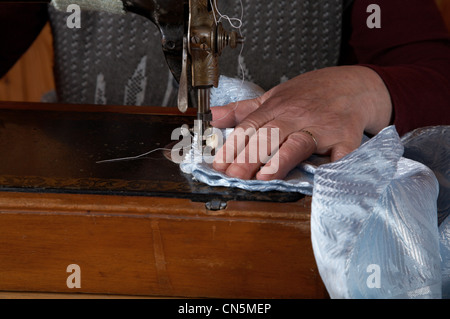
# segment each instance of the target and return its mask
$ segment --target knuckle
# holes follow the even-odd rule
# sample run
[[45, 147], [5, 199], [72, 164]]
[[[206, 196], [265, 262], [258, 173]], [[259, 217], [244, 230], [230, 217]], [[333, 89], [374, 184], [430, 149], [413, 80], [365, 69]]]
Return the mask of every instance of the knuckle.
[[252, 117], [249, 117], [242, 121], [237, 128], [243, 129], [245, 131], [250, 130], [254, 130], [256, 131], [259, 127], [258, 121]]
[[314, 140], [309, 136], [305, 133], [301, 132], [296, 132], [292, 134], [287, 138], [287, 142], [292, 145], [292, 147], [300, 148], [304, 148], [309, 146], [312, 144], [314, 144]]

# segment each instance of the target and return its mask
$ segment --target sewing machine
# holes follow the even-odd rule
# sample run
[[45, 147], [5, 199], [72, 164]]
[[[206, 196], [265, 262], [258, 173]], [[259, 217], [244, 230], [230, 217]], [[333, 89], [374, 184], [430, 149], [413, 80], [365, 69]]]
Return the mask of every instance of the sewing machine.
[[193, 126], [193, 134], [198, 140], [194, 143], [202, 147], [211, 147], [212, 130], [210, 124], [212, 117], [210, 109], [210, 87], [218, 87], [219, 77], [219, 56], [226, 47], [236, 48], [238, 44], [242, 42], [242, 37], [235, 31], [227, 32], [218, 20], [220, 16], [217, 7], [217, 2], [208, 0], [191, 0], [187, 1], [173, 0], [160, 1], [156, 3], [152, 1], [136, 0], [132, 1], [124, 1], [124, 10], [145, 16], [157, 25], [161, 33], [162, 47], [168, 66], [179, 83], [178, 102], [178, 109], [184, 113], [189, 108], [189, 97], [188, 90], [194, 89], [197, 97], [197, 124]]
[[[176, 164], [165, 159], [163, 153], [155, 153], [139, 161], [96, 164], [96, 160], [143, 153], [151, 149], [167, 145], [167, 141], [161, 139], [181, 125], [192, 125], [201, 145], [208, 148], [210, 119], [209, 88], [218, 85], [220, 55], [225, 46], [236, 47], [243, 39], [235, 32], [228, 32], [216, 21], [217, 13], [214, 3], [206, 0], [123, 1], [123, 10], [149, 18], [160, 28], [163, 49], [169, 68], [179, 82], [178, 109], [154, 107], [72, 105], [0, 102], [0, 148], [9, 151], [0, 156], [0, 268], [0, 291], [14, 291], [159, 296], [241, 298], [319, 298], [327, 296], [315, 265], [309, 234], [310, 198], [297, 193], [255, 192], [204, 185], [181, 173]], [[75, 264], [81, 268], [81, 287], [70, 287], [68, 266]], [[188, 90], [197, 90], [197, 109], [190, 108]], [[78, 1], [59, 1], [59, 6]]]
[[137, 0], [105, 0], [83, 1], [61, 0], [34, 0], [12, 1], [1, 0], [0, 3], [51, 3], [58, 9], [64, 11], [70, 4], [78, 4], [82, 9], [103, 11], [108, 5], [108, 11], [115, 13], [129, 12], [141, 15], [151, 20], [160, 29], [162, 47], [168, 67], [179, 83], [178, 102], [178, 109], [183, 113], [190, 107], [188, 90], [194, 90], [197, 101], [197, 118], [192, 129], [194, 136], [198, 139], [195, 144], [204, 147], [212, 146], [210, 140], [213, 134], [210, 124], [212, 117], [210, 109], [210, 87], [218, 87], [219, 77], [219, 56], [226, 47], [236, 48], [243, 39], [236, 31], [227, 32], [219, 20], [219, 14], [216, 0], [171, 0], [159, 1]]

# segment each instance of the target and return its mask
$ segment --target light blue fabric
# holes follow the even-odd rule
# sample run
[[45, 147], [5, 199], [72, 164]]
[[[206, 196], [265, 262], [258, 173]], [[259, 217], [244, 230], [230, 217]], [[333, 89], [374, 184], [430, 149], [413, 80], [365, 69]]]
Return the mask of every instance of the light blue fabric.
[[450, 300], [450, 218], [446, 218], [439, 226], [440, 240], [440, 250], [442, 261], [441, 265], [442, 273], [442, 297]]
[[[313, 248], [320, 274], [332, 298], [440, 298], [442, 285], [437, 212], [438, 183], [432, 171], [422, 164], [402, 157], [403, 147], [394, 127], [389, 127], [354, 152], [337, 162], [321, 166], [316, 170], [312, 203], [311, 229]], [[374, 288], [368, 281], [375, 275], [374, 270], [378, 271], [379, 286]]]
[[434, 173], [439, 182], [440, 187], [438, 201], [438, 217], [439, 225], [450, 213], [450, 126], [436, 126], [434, 127], [428, 127], [417, 129], [405, 135], [402, 139], [402, 144], [404, 145], [405, 151], [403, 156], [423, 164], [430, 168]]
[[[371, 139], [363, 140], [361, 147], [339, 161], [331, 163], [328, 158], [314, 156], [298, 166], [283, 180], [270, 181], [244, 180], [229, 177], [214, 170], [205, 158], [200, 162], [188, 161], [180, 165], [181, 169], [198, 180], [212, 186], [236, 187], [253, 191], [277, 191], [298, 192], [312, 196], [311, 227], [311, 237], [317, 266], [331, 298], [450, 298], [450, 174], [450, 126], [441, 126], [418, 129], [400, 139], [395, 128], [390, 126]], [[220, 103], [229, 104], [232, 94]]]
[[[270, 182], [255, 180], [244, 180], [237, 178], [233, 178], [229, 177], [224, 174], [213, 169], [210, 158], [206, 161], [198, 162], [194, 160], [186, 161], [180, 164], [180, 168], [184, 173], [191, 174], [197, 181], [202, 182], [211, 186], [216, 186], [233, 187], [253, 191], [270, 191], [297, 192], [308, 195], [312, 195], [314, 176], [314, 172], [319, 164], [329, 162], [329, 158], [311, 157], [308, 161], [301, 164], [291, 171], [285, 179], [281, 180], [274, 180]], [[188, 157], [193, 156], [189, 152]]]
[[253, 99], [258, 97], [265, 93], [263, 89], [257, 85], [251, 82], [245, 81], [242, 79], [233, 78], [222, 75], [220, 75], [219, 80], [219, 87], [211, 89], [210, 98], [210, 103], [213, 107], [218, 106], [222, 106], [234, 102], [244, 100]]
[[406, 135], [402, 138], [402, 142], [405, 148], [404, 157], [423, 163], [433, 171], [439, 183], [439, 195], [437, 201], [437, 213], [439, 228], [440, 250], [442, 261], [441, 265], [442, 271], [442, 297], [450, 300], [450, 218], [448, 217], [450, 214], [450, 126], [437, 126], [435, 127], [429, 127], [418, 129]]

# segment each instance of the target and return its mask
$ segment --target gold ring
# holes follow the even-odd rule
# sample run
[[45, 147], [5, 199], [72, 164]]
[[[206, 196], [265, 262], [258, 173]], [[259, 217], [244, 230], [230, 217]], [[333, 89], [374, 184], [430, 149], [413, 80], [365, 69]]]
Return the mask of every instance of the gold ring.
[[303, 132], [309, 135], [313, 140], [315, 144], [317, 150], [318, 147], [318, 143], [315, 137], [310, 131], [303, 129], [299, 131], [302, 132]]

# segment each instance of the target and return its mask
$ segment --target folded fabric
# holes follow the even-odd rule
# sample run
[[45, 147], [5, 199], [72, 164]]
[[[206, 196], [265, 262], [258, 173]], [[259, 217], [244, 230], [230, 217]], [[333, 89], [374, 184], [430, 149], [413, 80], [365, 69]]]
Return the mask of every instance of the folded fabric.
[[417, 129], [409, 133], [402, 137], [402, 143], [405, 149], [403, 156], [423, 164], [432, 170], [436, 177], [440, 185], [438, 200], [438, 221], [440, 225], [450, 214], [450, 126], [435, 126], [433, 127], [426, 127]]
[[219, 78], [219, 86], [216, 88], [212, 88], [210, 95], [210, 102], [211, 106], [222, 106], [233, 102], [250, 99], [256, 98], [260, 96], [266, 92], [259, 86], [254, 83], [240, 79], [225, 76], [221, 75]]
[[[317, 267], [331, 298], [450, 298], [450, 177], [450, 127], [442, 126], [419, 129], [400, 139], [394, 126], [385, 129], [371, 139], [365, 137], [359, 148], [339, 161], [331, 163], [327, 157], [314, 156], [291, 171], [285, 179], [271, 181], [243, 180], [232, 178], [214, 170], [211, 165], [212, 157], [199, 157], [191, 151], [179, 167], [199, 181], [212, 186], [236, 187], [252, 191], [273, 191], [298, 192], [312, 196], [311, 219], [311, 236]], [[220, 101], [224, 104], [230, 103], [230, 96]]]
[[439, 230], [440, 236], [439, 235], [440, 245], [440, 250], [442, 261], [441, 260], [442, 283], [442, 298], [450, 299], [450, 218], [446, 218], [439, 226]]
[[437, 199], [439, 189], [437, 179], [431, 170], [423, 164], [402, 157], [403, 147], [394, 127], [389, 127], [355, 151], [339, 161], [321, 166], [316, 170], [312, 203], [311, 226], [311, 235], [315, 257], [322, 278], [332, 298], [440, 298], [442, 294], [441, 264], [437, 218]]
[[282, 180], [262, 181], [254, 179], [250, 180], [244, 180], [237, 178], [233, 178], [215, 170], [212, 166], [210, 157], [203, 157], [203, 161], [199, 162], [194, 159], [193, 151], [191, 150], [187, 155], [188, 160], [186, 160], [180, 164], [180, 168], [184, 173], [191, 174], [195, 180], [211, 186], [219, 186], [239, 188], [251, 191], [258, 191], [262, 192], [267, 191], [298, 192], [307, 195], [312, 195], [314, 180], [314, 173], [316, 169], [320, 164], [329, 162], [329, 157], [324, 158], [313, 156], [308, 161], [301, 164], [291, 171], [286, 178]]
[[404, 157], [417, 161], [425, 165], [432, 170], [439, 183], [439, 195], [437, 201], [437, 214], [439, 229], [442, 277], [442, 297], [447, 299], [450, 298], [450, 217], [450, 180], [450, 126], [436, 126], [421, 128], [413, 131], [402, 137], [402, 143], [405, 148]]

